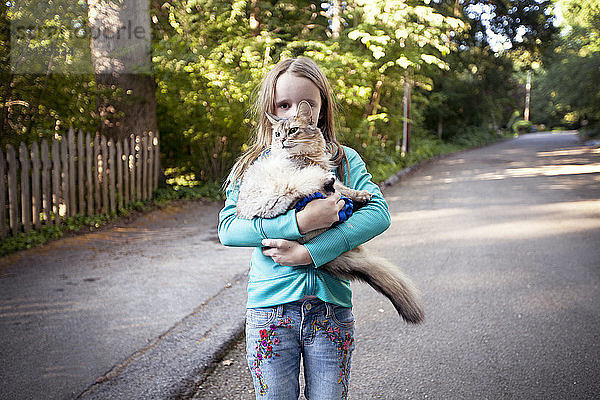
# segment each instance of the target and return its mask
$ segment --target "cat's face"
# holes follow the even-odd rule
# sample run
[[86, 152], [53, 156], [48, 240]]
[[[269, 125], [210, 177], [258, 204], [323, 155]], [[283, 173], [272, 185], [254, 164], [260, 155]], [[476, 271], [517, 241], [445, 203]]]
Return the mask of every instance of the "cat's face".
[[312, 110], [308, 102], [302, 101], [298, 106], [296, 115], [289, 118], [280, 118], [267, 112], [267, 116], [272, 125], [272, 132], [271, 147], [272, 151], [284, 151], [288, 154], [293, 155], [311, 154], [321, 149], [325, 149], [325, 141], [319, 128], [312, 123]]

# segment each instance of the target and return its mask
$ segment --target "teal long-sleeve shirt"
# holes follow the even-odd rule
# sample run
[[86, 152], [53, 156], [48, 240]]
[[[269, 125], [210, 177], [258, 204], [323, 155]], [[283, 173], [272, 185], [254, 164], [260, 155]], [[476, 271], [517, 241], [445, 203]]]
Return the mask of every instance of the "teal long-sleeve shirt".
[[261, 241], [266, 238], [297, 240], [303, 236], [298, 230], [295, 208], [275, 218], [264, 218], [244, 219], [236, 216], [236, 205], [238, 194], [238, 185], [231, 185], [227, 188], [225, 205], [219, 214], [218, 234], [222, 244], [228, 246], [255, 248], [252, 254], [248, 287], [248, 308], [273, 306], [299, 300], [306, 296], [313, 295], [324, 301], [347, 307], [352, 307], [351, 299], [352, 295], [349, 281], [340, 279], [331, 275], [319, 267], [334, 259], [344, 252], [351, 250], [383, 232], [390, 226], [390, 217], [387, 204], [378, 186], [373, 183], [364, 163], [356, 151], [344, 146], [349, 166], [350, 186], [357, 190], [366, 190], [373, 195], [371, 200], [364, 206], [355, 212], [344, 222], [336, 225], [304, 244], [312, 259], [312, 264], [300, 266], [282, 266], [263, 254]]

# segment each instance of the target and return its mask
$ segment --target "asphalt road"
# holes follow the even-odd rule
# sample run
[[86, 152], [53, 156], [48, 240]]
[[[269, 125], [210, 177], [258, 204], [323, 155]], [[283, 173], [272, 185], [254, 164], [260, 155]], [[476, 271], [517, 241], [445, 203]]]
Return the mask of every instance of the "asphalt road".
[[[210, 361], [227, 336], [240, 329], [245, 303], [244, 279], [251, 249], [227, 249], [219, 243], [216, 231], [220, 203], [189, 202], [150, 212], [132, 221], [120, 221], [99, 231], [58, 240], [42, 247], [20, 252], [0, 259], [0, 399], [20, 399], [42, 400], [81, 398], [90, 399], [163, 399], [180, 390], [191, 373]], [[228, 312], [230, 320], [221, 316]]]
[[[419, 327], [403, 324], [387, 300], [365, 285], [354, 285], [357, 348], [352, 361], [351, 398], [359, 399], [598, 399], [600, 395], [600, 150], [586, 147], [571, 133], [539, 133], [526, 135], [485, 148], [464, 152], [432, 162], [384, 192], [392, 213], [392, 228], [371, 242], [370, 246], [405, 269], [421, 287], [426, 307], [426, 322]], [[241, 340], [198, 388], [195, 399], [254, 399]]]

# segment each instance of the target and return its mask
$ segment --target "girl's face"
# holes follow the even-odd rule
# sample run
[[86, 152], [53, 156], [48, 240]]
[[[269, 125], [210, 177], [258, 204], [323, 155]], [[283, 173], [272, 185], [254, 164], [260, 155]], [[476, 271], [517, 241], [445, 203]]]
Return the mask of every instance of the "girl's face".
[[275, 109], [274, 114], [279, 117], [288, 118], [296, 115], [298, 103], [303, 100], [307, 101], [311, 105], [313, 121], [315, 125], [319, 119], [321, 107], [321, 98], [319, 89], [312, 81], [306, 78], [293, 75], [287, 72], [278, 77], [275, 88]]

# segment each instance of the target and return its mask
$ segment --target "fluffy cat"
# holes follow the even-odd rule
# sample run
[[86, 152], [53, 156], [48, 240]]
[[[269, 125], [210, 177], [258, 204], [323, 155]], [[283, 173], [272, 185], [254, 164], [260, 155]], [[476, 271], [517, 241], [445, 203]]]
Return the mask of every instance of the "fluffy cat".
[[[331, 163], [325, 140], [319, 128], [312, 124], [312, 111], [308, 102], [300, 102], [296, 116], [286, 119], [279, 118], [270, 114], [267, 115], [272, 125], [272, 142], [269, 154], [258, 159], [245, 171], [240, 185], [236, 212], [239, 217], [250, 219], [256, 217], [271, 218], [286, 212], [305, 196], [318, 192], [330, 195], [336, 191], [353, 200], [354, 204], [364, 204], [370, 200], [371, 194], [365, 191], [358, 191], [347, 187], [340, 182], [331, 171], [334, 167]], [[320, 268], [337, 277], [344, 279], [364, 281], [388, 298], [404, 321], [412, 323], [421, 323], [424, 317], [422, 303], [417, 289], [408, 277], [388, 261], [370, 253], [361, 246], [344, 253]], [[304, 243], [317, 236], [326, 229], [311, 231], [297, 242]]]

